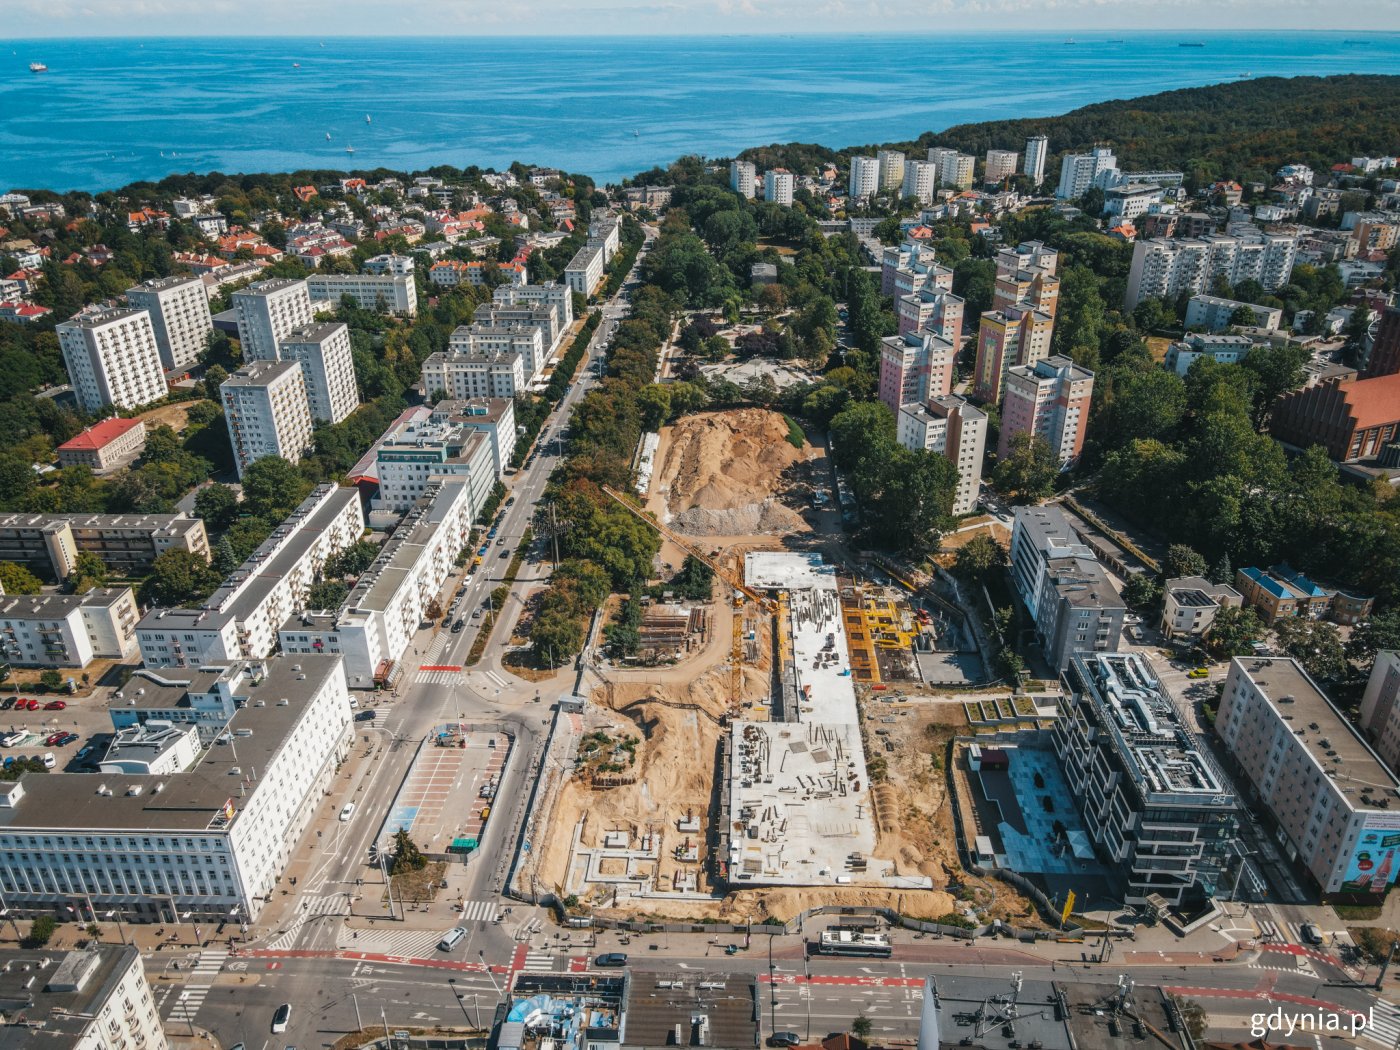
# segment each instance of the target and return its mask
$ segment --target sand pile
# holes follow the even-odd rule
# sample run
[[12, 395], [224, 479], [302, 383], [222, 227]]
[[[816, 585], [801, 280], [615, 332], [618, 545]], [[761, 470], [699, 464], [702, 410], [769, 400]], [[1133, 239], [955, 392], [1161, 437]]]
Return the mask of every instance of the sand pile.
[[668, 433], [657, 477], [670, 525], [685, 534], [712, 536], [744, 536], [808, 530], [800, 514], [781, 503], [778, 497], [791, 484], [786, 472], [816, 455], [810, 444], [799, 451], [787, 440], [788, 424], [781, 414], [757, 408], [685, 416]]

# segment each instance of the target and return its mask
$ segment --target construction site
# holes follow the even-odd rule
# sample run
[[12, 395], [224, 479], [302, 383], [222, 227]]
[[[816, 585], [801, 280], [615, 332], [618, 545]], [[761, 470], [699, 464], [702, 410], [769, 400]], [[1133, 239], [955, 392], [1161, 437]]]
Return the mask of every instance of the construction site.
[[[907, 914], [935, 919], [967, 907], [948, 890], [961, 880], [941, 761], [948, 740], [967, 728], [962, 704], [935, 701], [921, 681], [918, 647], [937, 645], [941, 609], [926, 607], [882, 573], [865, 573], [843, 548], [834, 477], [821, 439], [809, 433], [799, 450], [784, 416], [756, 408], [690, 415], [662, 431], [652, 450], [655, 469], [640, 504], [629, 494], [611, 494], [662, 534], [659, 566], [677, 566], [694, 554], [718, 576], [712, 599], [655, 613], [674, 659], [665, 666], [607, 667], [582, 717], [578, 754], [550, 812], [551, 831], [536, 861], [539, 884], [589, 907], [635, 915], [725, 918], [789, 916], [814, 903], [895, 907]], [[984, 895], [1004, 918], [1024, 915], [1024, 903], [1001, 887]], [[962, 902], [977, 894], [962, 886]]]

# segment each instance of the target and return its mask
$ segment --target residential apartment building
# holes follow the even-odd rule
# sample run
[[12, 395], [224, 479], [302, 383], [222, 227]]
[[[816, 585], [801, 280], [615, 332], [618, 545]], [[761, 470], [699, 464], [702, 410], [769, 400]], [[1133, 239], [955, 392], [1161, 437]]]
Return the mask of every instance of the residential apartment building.
[[998, 249], [995, 259], [997, 278], [1015, 278], [1019, 280], [1029, 280], [1021, 273], [1055, 275], [1058, 267], [1058, 251], [1039, 241], [1029, 241]]
[[513, 455], [517, 440], [514, 400], [501, 398], [479, 398], [471, 400], [453, 400], [441, 401], [432, 408], [429, 418], [434, 423], [448, 423], [468, 427], [485, 435], [490, 443], [494, 473], [497, 479], [503, 476]]
[[574, 256], [567, 265], [564, 272], [565, 283], [572, 291], [585, 296], [590, 296], [604, 277], [605, 261], [603, 247], [587, 243]]
[[1220, 608], [1241, 607], [1243, 599], [1239, 592], [1228, 585], [1214, 583], [1202, 577], [1191, 576], [1168, 579], [1165, 584], [1161, 629], [1167, 639], [1181, 638], [1199, 640], [1207, 634]]
[[967, 189], [972, 186], [974, 179], [975, 156], [951, 151], [944, 153], [940, 165], [940, 182], [945, 186], [960, 189]]
[[926, 450], [944, 455], [958, 470], [958, 479], [951, 511], [958, 516], [973, 513], [978, 502], [987, 432], [987, 415], [960, 396], [946, 394], [929, 397], [925, 403], [905, 403], [896, 410], [898, 440], [905, 448]]
[[1281, 397], [1274, 404], [1269, 423], [1270, 434], [1278, 440], [1300, 448], [1321, 444], [1334, 461], [1349, 463], [1377, 458], [1386, 446], [1400, 439], [1400, 373], [1360, 379], [1336, 377]]
[[1384, 650], [1377, 653], [1361, 703], [1359, 725], [1392, 772], [1400, 767], [1400, 650]]
[[410, 317], [417, 316], [418, 302], [415, 277], [413, 273], [386, 273], [380, 274], [312, 274], [305, 280], [309, 296], [314, 301], [328, 301], [338, 306], [344, 296], [349, 296], [362, 309]]
[[984, 182], [990, 184], [1000, 183], [1016, 173], [1019, 156], [1017, 152], [1009, 150], [990, 149], [986, 152], [984, 167]]
[[1127, 881], [1125, 904], [1144, 904], [1155, 895], [1172, 904], [1194, 906], [1229, 888], [1230, 866], [1243, 812], [1229, 782], [1206, 751], [1196, 744], [1192, 728], [1184, 724], [1168, 693], [1139, 654], [1074, 653], [1066, 677], [1070, 690], [1051, 729], [1055, 750], [1097, 857], [1118, 868]]
[[777, 168], [766, 171], [764, 175], [764, 201], [785, 206], [792, 206], [795, 182], [793, 174], [785, 169]]
[[145, 310], [113, 309], [80, 314], [56, 327], [59, 344], [78, 403], [86, 411], [95, 412], [108, 405], [124, 408], [137, 408], [166, 396], [168, 389], [164, 376], [158, 344], [149, 314]]
[[925, 329], [957, 345], [961, 345], [965, 303], [962, 298], [947, 291], [938, 291], [931, 287], [925, 287], [911, 293], [896, 295], [897, 330], [901, 336], [914, 334]]
[[1023, 366], [1030, 367], [1049, 356], [1054, 322], [1053, 316], [1024, 305], [1017, 305], [1005, 309], [990, 311], [981, 315], [973, 379], [974, 396], [987, 403], [1000, 403], [1005, 373], [1012, 367]]
[[1162, 187], [1149, 183], [1128, 182], [1108, 189], [1105, 194], [1104, 214], [1115, 219], [1132, 221], [1148, 214], [1152, 207], [1162, 201], [1164, 193]]
[[1107, 173], [1117, 171], [1117, 161], [1110, 147], [1096, 147], [1086, 154], [1067, 154], [1062, 157], [1060, 180], [1055, 194], [1058, 199], [1075, 200], [1081, 197]]
[[[27, 1046], [52, 1050], [113, 1050], [120, 1047], [144, 1050], [169, 1050], [169, 1045], [145, 971], [140, 950], [136, 945], [93, 943], [84, 948], [64, 951], [52, 948], [0, 951], [0, 1002], [24, 1004], [11, 1023], [10, 1010], [6, 1010], [6, 1042], [17, 1048]], [[95, 922], [100, 916], [88, 915]]]
[[469, 498], [473, 519], [488, 500], [497, 478], [491, 438], [473, 428], [445, 419], [430, 418], [427, 422], [407, 421], [378, 446], [376, 456], [379, 491], [374, 503], [374, 508], [406, 512], [434, 485], [445, 478], [464, 478], [469, 484]]
[[1030, 365], [1013, 366], [1005, 371], [998, 456], [1003, 459], [1008, 455], [1011, 439], [1018, 434], [1029, 433], [1043, 438], [1055, 453], [1062, 468], [1074, 463], [1082, 452], [1094, 381], [1094, 373], [1077, 365], [1067, 357], [1055, 354]]
[[1163, 368], [1185, 377], [1196, 360], [1206, 357], [1223, 364], [1239, 363], [1255, 343], [1250, 338], [1240, 335], [1219, 335], [1196, 333], [1189, 333], [1183, 340], [1170, 345], [1163, 361]]
[[365, 527], [358, 489], [323, 483], [197, 608], [153, 608], [142, 618], [135, 628], [143, 662], [148, 667], [199, 667], [205, 663], [241, 659], [260, 659], [272, 652], [279, 625], [301, 607], [328, 558], [360, 540]]
[[496, 355], [472, 351], [457, 353], [434, 353], [425, 360], [422, 372], [423, 387], [430, 401], [438, 401], [446, 399], [467, 400], [478, 398], [511, 398], [527, 389], [522, 355], [517, 352]]
[[1117, 652], [1126, 608], [1091, 549], [1079, 539], [1060, 510], [1055, 506], [1016, 507], [1011, 550], [1011, 572], [1017, 594], [1034, 621], [1037, 637], [1048, 662], [1058, 671], [1064, 671], [1075, 652]]
[[339, 652], [345, 656], [347, 678], [352, 688], [370, 688], [387, 673], [383, 665], [401, 660], [423, 618], [428, 605], [437, 597], [460, 552], [468, 544], [474, 517], [471, 483], [465, 479], [455, 478], [432, 483], [385, 544], [373, 565], [364, 573], [340, 609], [333, 612], [310, 612], [286, 619], [277, 636], [285, 654]]
[[307, 829], [349, 748], [351, 710], [340, 656], [309, 654], [251, 664], [243, 660], [178, 676], [138, 671], [117, 695], [129, 694], [133, 707], [113, 707], [113, 714], [160, 708], [199, 714], [206, 746], [194, 768], [166, 775], [83, 773], [25, 777], [0, 785], [0, 886], [9, 909], [61, 914], [76, 901], [131, 921], [181, 922], [254, 921], [269, 901], [295, 847]]
[[1250, 566], [1237, 570], [1235, 583], [1245, 603], [1255, 608], [1266, 625], [1272, 625], [1280, 619], [1299, 617], [1316, 620], [1323, 619], [1350, 626], [1370, 617], [1375, 599], [1366, 595], [1324, 585], [1283, 563], [1266, 570]]
[[1400, 873], [1395, 836], [1397, 817], [1388, 807], [1400, 790], [1400, 782], [1344, 715], [1330, 701], [1294, 659], [1247, 657], [1231, 661], [1214, 727], [1271, 818], [1272, 830], [1285, 854], [1308, 872], [1322, 894], [1368, 899], [1382, 898]]
[[902, 152], [891, 150], [879, 150], [876, 159], [878, 167], [878, 181], [881, 191], [895, 190], [903, 185], [906, 165], [906, 156]]
[[1282, 325], [1283, 309], [1262, 306], [1205, 294], [1190, 297], [1184, 322], [1187, 329], [1201, 329], [1213, 333], [1222, 332], [1232, 325], [1234, 314], [1243, 307], [1253, 313], [1252, 326], [1269, 330], [1276, 330]]
[[407, 275], [415, 273], [415, 260], [410, 256], [403, 256], [392, 253], [386, 253], [365, 260], [362, 267], [365, 273], [377, 275], [391, 274], [396, 275]]
[[232, 294], [231, 299], [237, 322], [238, 336], [246, 364], [258, 360], [277, 361], [280, 342], [293, 331], [313, 323], [312, 300], [306, 280], [274, 279], [254, 283]]
[[196, 363], [199, 356], [207, 347], [213, 324], [204, 282], [197, 276], [172, 276], [149, 280], [126, 291], [126, 299], [133, 308], [145, 311], [149, 314], [163, 368], [169, 371], [185, 369]]
[[857, 155], [851, 158], [848, 190], [848, 194], [852, 199], [872, 197], [880, 191], [880, 168], [877, 158]]
[[299, 364], [302, 370], [309, 411], [313, 420], [337, 423], [348, 417], [360, 404], [355, 375], [351, 343], [347, 325], [340, 322], [314, 324], [293, 330], [280, 343], [280, 360]]
[[266, 456], [279, 456], [295, 464], [312, 446], [312, 418], [302, 365], [296, 361], [256, 360], [230, 375], [220, 388], [229, 433], [239, 477], [257, 460]]
[[958, 151], [947, 147], [929, 147], [926, 157], [927, 161], [936, 165], [938, 169], [938, 181], [940, 185], [950, 185], [948, 178], [949, 171], [955, 173]]
[[449, 338], [449, 355], [472, 355], [494, 358], [510, 355], [519, 355], [524, 382], [528, 383], [543, 367], [546, 357], [545, 329], [538, 324], [474, 324], [458, 327]]
[[40, 514], [22, 512], [0, 514], [0, 561], [23, 563], [40, 575], [59, 582], [76, 571], [79, 551], [96, 554], [113, 572], [131, 576], [146, 574], [157, 556], [169, 549], [185, 549], [209, 561], [210, 551], [204, 523], [200, 518], [172, 515]]
[[912, 198], [925, 205], [932, 204], [939, 177], [939, 169], [937, 164], [929, 161], [911, 158], [906, 161], [901, 191], [901, 198]]
[[137, 606], [130, 587], [92, 588], [83, 595], [0, 595], [0, 658], [6, 663], [17, 667], [83, 668], [96, 658], [125, 659], [136, 651]]
[[1046, 160], [1048, 153], [1048, 138], [1042, 135], [1028, 137], [1026, 141], [1022, 171], [1034, 184], [1037, 188], [1043, 183]]
[[1232, 286], [1248, 279], [1256, 280], [1271, 292], [1289, 281], [1297, 251], [1298, 237], [1292, 234], [1245, 231], [1238, 234], [1208, 234], [1198, 238], [1154, 238], [1139, 240], [1135, 243], [1124, 301], [1125, 309], [1131, 310], [1144, 299], [1157, 298], [1174, 299], [1183, 292], [1206, 294], [1219, 276]]
[[574, 319], [572, 290], [565, 285], [550, 281], [543, 284], [505, 285], [496, 288], [493, 294], [493, 305], [498, 308], [517, 307], [532, 307], [550, 310], [551, 323], [546, 344], [547, 352], [552, 355], [558, 348]]
[[730, 164], [730, 188], [747, 199], [752, 199], [755, 194], [757, 174], [755, 165], [751, 162], [739, 160], [733, 160]]
[[879, 397], [897, 416], [902, 406], [922, 403], [951, 393], [957, 347], [954, 342], [927, 330], [916, 330], [905, 334], [882, 338], [879, 386]]
[[1053, 319], [1057, 315], [1060, 281], [1056, 275], [1039, 268], [1021, 269], [998, 275], [995, 281], [992, 307], [992, 311], [1002, 311], [1017, 307], [1039, 311]]
[[87, 428], [58, 447], [57, 452], [60, 466], [85, 466], [98, 473], [126, 464], [136, 457], [145, 446], [146, 438], [145, 424], [141, 420], [111, 417]]

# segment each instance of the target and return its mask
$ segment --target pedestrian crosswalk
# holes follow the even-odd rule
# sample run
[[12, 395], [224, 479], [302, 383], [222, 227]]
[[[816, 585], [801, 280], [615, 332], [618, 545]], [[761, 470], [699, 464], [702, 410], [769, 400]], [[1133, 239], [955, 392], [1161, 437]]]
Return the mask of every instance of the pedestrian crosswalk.
[[431, 671], [421, 670], [415, 673], [413, 680], [415, 684], [439, 684], [443, 685], [452, 684], [460, 678], [460, 671], [444, 670]]
[[1299, 925], [1280, 921], [1259, 920], [1259, 941], [1286, 944], [1305, 944]]
[[274, 940], [269, 943], [267, 947], [273, 950], [282, 951], [294, 947], [302, 928], [313, 918], [331, 915], [342, 915], [346, 913], [348, 895], [342, 891], [332, 894], [309, 898], [299, 902], [299, 908], [296, 916], [290, 925]]
[[189, 973], [184, 989], [180, 992], [168, 1016], [168, 1021], [192, 1024], [230, 952], [220, 949], [209, 949], [201, 952], [195, 965]]
[[424, 665], [431, 665], [436, 663], [438, 658], [441, 654], [450, 636], [445, 633], [438, 635], [429, 645], [427, 649], [423, 654], [421, 662]]
[[1387, 1047], [1392, 1047], [1400, 1043], [1400, 1007], [1387, 1001], [1377, 999], [1369, 1016], [1370, 1026], [1367, 1033], [1375, 1041]]
[[353, 930], [343, 929], [338, 933], [337, 944], [339, 949], [409, 958], [430, 958], [434, 956], [445, 930]]
[[521, 970], [536, 972], [550, 972], [556, 970], [557, 962], [556, 956], [549, 951], [532, 950], [527, 952], [521, 965]]
[[473, 921], [489, 922], [493, 921], [498, 917], [500, 909], [496, 901], [488, 900], [481, 901], [464, 901], [462, 907], [462, 922]]

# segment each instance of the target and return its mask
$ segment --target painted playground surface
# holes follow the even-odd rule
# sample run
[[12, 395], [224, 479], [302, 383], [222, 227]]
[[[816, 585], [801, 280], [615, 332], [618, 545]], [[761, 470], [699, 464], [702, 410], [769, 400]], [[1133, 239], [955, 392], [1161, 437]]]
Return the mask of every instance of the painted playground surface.
[[494, 794], [511, 751], [512, 739], [498, 731], [469, 730], [454, 722], [439, 726], [423, 741], [377, 835], [376, 844], [382, 849], [388, 849], [399, 829], [407, 829], [413, 841], [427, 855], [444, 856], [451, 852], [466, 852], [476, 847], [494, 804]]

